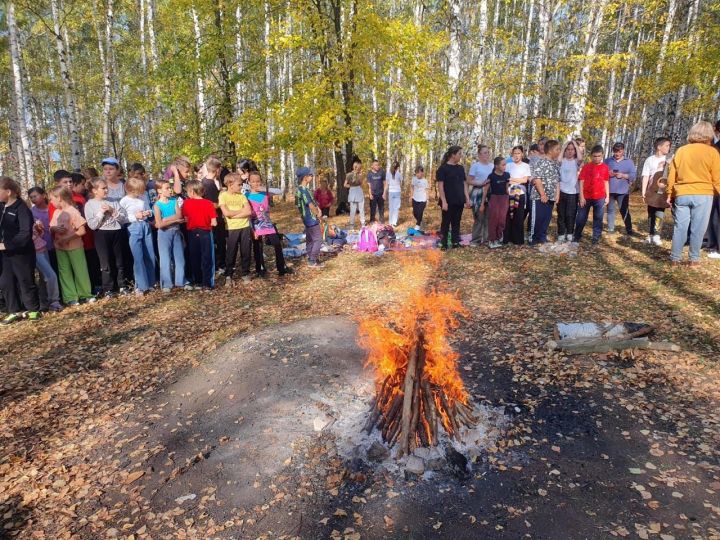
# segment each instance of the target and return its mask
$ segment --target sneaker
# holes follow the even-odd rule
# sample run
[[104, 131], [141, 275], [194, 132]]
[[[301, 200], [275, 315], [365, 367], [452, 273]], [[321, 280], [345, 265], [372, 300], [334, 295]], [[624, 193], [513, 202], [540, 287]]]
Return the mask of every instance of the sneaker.
[[62, 305], [58, 302], [52, 302], [49, 306], [49, 311], [54, 312], [60, 312], [64, 309]]
[[129, 289], [125, 287], [121, 287], [118, 292], [119, 295], [126, 295], [130, 294], [130, 290]]
[[41, 313], [37, 311], [30, 311], [32, 312], [28, 312], [27, 317], [28, 320], [35, 322], [39, 321], [41, 317]]
[[145, 295], [145, 291], [138, 289], [137, 288], [134, 292], [134, 295], [137, 297], [141, 297]]
[[251, 283], [251, 278], [249, 275], [245, 275], [241, 277], [243, 284], [247, 284]]
[[85, 299], [84, 298], [84, 303], [91, 304], [92, 304], [97, 302], [97, 298], [93, 296]]
[[279, 272], [279, 275], [282, 276], [286, 275], [290, 275], [294, 274], [294, 270], [291, 268], [286, 266], [284, 270], [281, 272]]
[[654, 237], [650, 235], [649, 234], [646, 238], [645, 243], [650, 244], [654, 243], [653, 242], [653, 239]]
[[658, 235], [654, 235], [652, 238], [652, 243], [656, 246], [662, 246], [662, 241], [660, 236]]
[[67, 305], [69, 307], [74, 307], [80, 305], [80, 302], [75, 300], [73, 301], [67, 302], [66, 306]]
[[230, 287], [233, 285], [233, 281], [231, 277], [229, 276], [228, 275], [225, 279], [224, 286], [226, 287]]
[[186, 291], [194, 291], [195, 289], [196, 288], [192, 285], [188, 284], [183, 287], [183, 289]]
[[1, 322], [0, 320], [0, 324], [5, 325], [9, 325], [21, 319], [22, 319], [22, 315], [18, 313], [14, 313], [12, 314], [8, 314]]
[[172, 289], [170, 288], [163, 288], [162, 287], [161, 292], [167, 294], [172, 292]]
[[503, 245], [500, 242], [496, 241], [492, 242], [491, 242], [488, 244], [490, 249], [494, 249], [499, 248]]
[[207, 293], [212, 292], [213, 288], [211, 287], [205, 287], [205, 286], [201, 288], [202, 292], [206, 292]]
[[117, 295], [117, 294], [111, 291], [104, 294], [103, 297], [107, 299], [112, 299], [116, 297]]
[[592, 238], [591, 244], [594, 245], [595, 245], [599, 244], [600, 240], [600, 238]]
[[311, 261], [309, 262], [308, 263], [308, 267], [317, 269], [324, 268], [325, 264], [318, 261]]
[[712, 251], [707, 254], [707, 256], [708, 258], [713, 259], [720, 259], [720, 253], [719, 253], [716, 251]]

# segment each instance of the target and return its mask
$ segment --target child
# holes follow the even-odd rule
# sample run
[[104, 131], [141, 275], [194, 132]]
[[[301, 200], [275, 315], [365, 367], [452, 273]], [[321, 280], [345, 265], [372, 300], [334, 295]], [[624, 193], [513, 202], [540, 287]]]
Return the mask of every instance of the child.
[[200, 288], [204, 291], [210, 291], [214, 286], [214, 254], [212, 229], [216, 226], [217, 220], [214, 205], [209, 201], [203, 198], [203, 188], [201, 183], [197, 181], [191, 181], [186, 184], [187, 193], [189, 198], [185, 200], [181, 208], [182, 214], [186, 221], [188, 234], [188, 249], [195, 288]]
[[329, 189], [327, 180], [322, 180], [318, 189], [315, 190], [314, 197], [317, 202], [323, 217], [329, 217], [330, 213], [330, 209], [334, 201], [334, 196], [331, 190]]
[[309, 186], [314, 176], [314, 172], [309, 167], [301, 167], [297, 172], [298, 189], [296, 195], [296, 204], [300, 212], [305, 228], [307, 253], [308, 253], [308, 266], [311, 268], [321, 268], [325, 265], [319, 261], [318, 258], [322, 242], [322, 232], [319, 220], [321, 217], [321, 213], [309, 190]]
[[120, 200], [120, 206], [128, 221], [129, 242], [134, 261], [133, 266], [135, 281], [135, 294], [140, 297], [152, 289], [155, 283], [155, 256], [149, 219], [153, 214], [150, 208], [146, 193], [146, 184], [144, 180], [136, 175], [126, 181], [126, 195]]
[[190, 180], [193, 169], [189, 159], [183, 156], [177, 156], [165, 172], [164, 178], [172, 181], [173, 185], [173, 189], [175, 194], [185, 198], [186, 194], [186, 183]]
[[[38, 220], [34, 224], [32, 237], [36, 254], [36, 266], [44, 281], [47, 306], [47, 310], [55, 312], [62, 311], [62, 306], [59, 301], [60, 295], [57, 275], [51, 265], [48, 253], [45, 237], [46, 228], [42, 221]], [[49, 227], [47, 231], [49, 234]]]
[[[129, 221], [120, 206], [120, 201], [111, 201], [107, 199], [108, 187], [106, 181], [101, 177], [91, 181], [91, 193], [93, 197], [85, 204], [85, 214], [88, 227], [94, 231], [96, 248], [100, 264], [103, 295], [108, 298], [114, 296], [116, 281], [119, 294], [127, 294], [124, 251], [125, 233], [121, 226]], [[113, 264], [117, 272], [114, 277], [112, 270]]]
[[[247, 196], [252, 211], [251, 224], [256, 245], [256, 252], [262, 255], [263, 241], [273, 246], [276, 258], [276, 267], [280, 276], [293, 273], [291, 269], [286, 267], [283, 254], [281, 241], [276, 229], [269, 216], [269, 197], [266, 192], [262, 190], [262, 179], [259, 172], [253, 171], [249, 175], [250, 192]], [[259, 260], [258, 273], [264, 266], [264, 262]]]
[[602, 233], [604, 209], [609, 202], [609, 168], [603, 161], [603, 147], [597, 144], [591, 151], [591, 162], [584, 165], [579, 174], [579, 189], [580, 195], [579, 208], [576, 221], [574, 237], [574, 243], [579, 243], [585, 225], [588, 219], [590, 208], [593, 208], [593, 229], [592, 244], [595, 245], [599, 243]]
[[43, 226], [43, 238], [46, 244], [46, 250], [53, 268], [57, 274], [57, 261], [54, 250], [54, 246], [52, 242], [52, 236], [50, 232], [49, 222], [50, 220], [48, 198], [45, 189], [39, 186], [34, 186], [28, 190], [28, 197], [33, 205], [31, 209], [33, 217], [35, 223], [41, 222]]
[[51, 201], [56, 209], [50, 222], [50, 226], [58, 260], [60, 282], [62, 289], [63, 302], [69, 306], [77, 306], [81, 300], [91, 303], [97, 299], [92, 295], [91, 286], [83, 245], [81, 237], [85, 234], [85, 220], [73, 204], [71, 191], [65, 187], [57, 186], [51, 192]]
[[239, 250], [241, 262], [241, 278], [245, 284], [250, 283], [250, 263], [253, 239], [250, 224], [251, 208], [246, 197], [242, 192], [245, 181], [241, 173], [229, 173], [225, 178], [226, 191], [221, 192], [219, 196], [219, 206], [226, 221], [227, 237], [225, 268], [225, 287], [231, 286], [237, 257]]
[[415, 170], [415, 175], [412, 180], [412, 193], [411, 200], [413, 212], [413, 216], [416, 222], [416, 228], [421, 231], [424, 213], [427, 203], [427, 195], [428, 183], [422, 166], [417, 166]]
[[351, 172], [347, 173], [346, 178], [343, 186], [348, 189], [348, 202], [350, 206], [349, 227], [352, 228], [354, 227], [356, 212], [359, 216], [360, 226], [364, 228], [365, 224], [364, 204], [365, 199], [363, 187], [362, 162], [358, 157], [354, 157]]
[[204, 191], [204, 198], [212, 202], [216, 211], [217, 226], [213, 232], [216, 263], [216, 270], [220, 271], [224, 269], [226, 254], [226, 230], [222, 212], [219, 206], [219, 197], [222, 187], [220, 176], [222, 169], [222, 162], [214, 156], [210, 156], [205, 162], [201, 171], [202, 175], [201, 180]]
[[[156, 227], [158, 231], [157, 237], [160, 266], [160, 282], [162, 292], [167, 293], [171, 292], [173, 286], [191, 288], [185, 285], [185, 264], [183, 240], [179, 225], [183, 220], [182, 213], [177, 199], [174, 195], [170, 181], [164, 179], [156, 181], [156, 188], [158, 192], [158, 199], [153, 207]], [[174, 265], [174, 281], [172, 270]]]
[[[88, 228], [82, 238], [93, 292], [95, 295], [101, 291], [101, 278], [100, 265], [95, 246], [94, 237], [92, 230]], [[85, 217], [84, 210], [88, 195], [85, 176], [79, 173], [71, 173], [72, 183], [73, 201], [83, 217]]]
[[389, 222], [392, 227], [397, 227], [401, 203], [402, 181], [402, 175], [400, 171], [400, 163], [396, 160], [386, 173], [386, 180], [384, 198], [388, 201], [389, 211]]
[[530, 166], [523, 160], [524, 152], [522, 146], [516, 146], [512, 148], [511, 157], [511, 162], [507, 164], [507, 171], [511, 177], [509, 190], [510, 202], [507, 222], [505, 232], [505, 243], [511, 242], [517, 245], [522, 245], [524, 242], [524, 237], [523, 226], [527, 207], [526, 202], [528, 185], [531, 173]]
[[578, 158], [580, 151], [573, 140], [567, 142], [561, 152], [560, 165], [560, 181], [557, 208], [557, 215], [558, 242], [572, 242], [577, 213], [578, 197], [578, 175], [581, 162]]
[[[663, 188], [666, 187], [666, 182], [661, 186], [652, 181], [657, 172], [665, 171], [668, 156], [671, 146], [671, 142], [669, 138], [665, 137], [659, 137], [654, 142], [654, 154], [650, 156], [645, 160], [642, 171], [642, 196], [647, 205], [649, 231], [646, 242], [651, 243], [657, 246], [662, 246], [662, 241], [660, 235], [664, 214], [664, 210], [669, 207], [666, 200], [667, 198]], [[662, 192], [660, 197], [652, 196], [658, 193], [658, 187]]]
[[[38, 291], [34, 281], [35, 251], [32, 239], [33, 217], [31, 211], [20, 196], [21, 189], [18, 183], [7, 177], [0, 177], [0, 238], [0, 257], [3, 271], [0, 275], [0, 289], [2, 290], [8, 315], [2, 321], [2, 325], [8, 325], [22, 318], [23, 307], [28, 311], [27, 318], [32, 321], [40, 320]], [[19, 289], [22, 299], [18, 298], [17, 289]]]
[[560, 172], [558, 160], [560, 152], [560, 143], [556, 140], [547, 140], [544, 146], [544, 151], [531, 166], [531, 174], [534, 188], [530, 195], [532, 203], [531, 212], [531, 245], [543, 244], [547, 242], [547, 231], [552, 218], [553, 207], [557, 196], [560, 179]]
[[484, 214], [484, 207], [488, 192], [490, 193], [489, 212], [489, 229], [488, 233], [489, 247], [494, 249], [502, 246], [505, 226], [509, 205], [508, 185], [510, 180], [510, 175], [506, 171], [507, 164], [505, 160], [502, 156], [498, 156], [493, 160], [494, 169], [487, 177], [488, 181], [483, 188], [483, 192], [481, 206], [481, 210]]

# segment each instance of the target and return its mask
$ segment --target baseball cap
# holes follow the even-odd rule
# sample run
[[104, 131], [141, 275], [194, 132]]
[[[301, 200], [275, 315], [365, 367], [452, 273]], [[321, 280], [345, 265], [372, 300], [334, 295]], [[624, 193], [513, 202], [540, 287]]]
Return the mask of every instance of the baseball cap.
[[296, 173], [296, 178], [301, 179], [307, 176], [313, 175], [315, 174], [313, 169], [309, 167], [303, 167], [299, 168]]
[[111, 165], [117, 167], [117, 168], [121, 167], [119, 162], [116, 158], [112, 157], [105, 157], [101, 162], [101, 166], [107, 165]]

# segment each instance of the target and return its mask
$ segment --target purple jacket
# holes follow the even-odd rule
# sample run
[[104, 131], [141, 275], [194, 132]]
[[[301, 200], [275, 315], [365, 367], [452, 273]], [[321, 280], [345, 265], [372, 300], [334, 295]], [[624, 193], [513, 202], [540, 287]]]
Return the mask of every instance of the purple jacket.
[[[620, 161], [616, 161], [614, 157], [609, 157], [604, 161], [610, 171], [610, 193], [615, 194], [625, 194], [629, 193], [629, 186], [636, 180], [636, 168], [632, 160], [626, 157]], [[624, 174], [629, 174], [629, 180], [616, 178], [613, 174], [614, 171]]]

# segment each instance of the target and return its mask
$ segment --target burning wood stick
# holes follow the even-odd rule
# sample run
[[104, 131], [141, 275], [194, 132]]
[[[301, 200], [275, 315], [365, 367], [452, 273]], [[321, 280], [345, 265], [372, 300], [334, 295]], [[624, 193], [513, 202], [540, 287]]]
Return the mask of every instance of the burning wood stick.
[[415, 339], [410, 350], [407, 367], [405, 375], [403, 393], [404, 397], [402, 411], [402, 428], [400, 438], [399, 456], [409, 453], [410, 425], [412, 414], [412, 410], [413, 392], [416, 375], [416, 369], [418, 356], [418, 352], [422, 345], [420, 337], [416, 330]]

